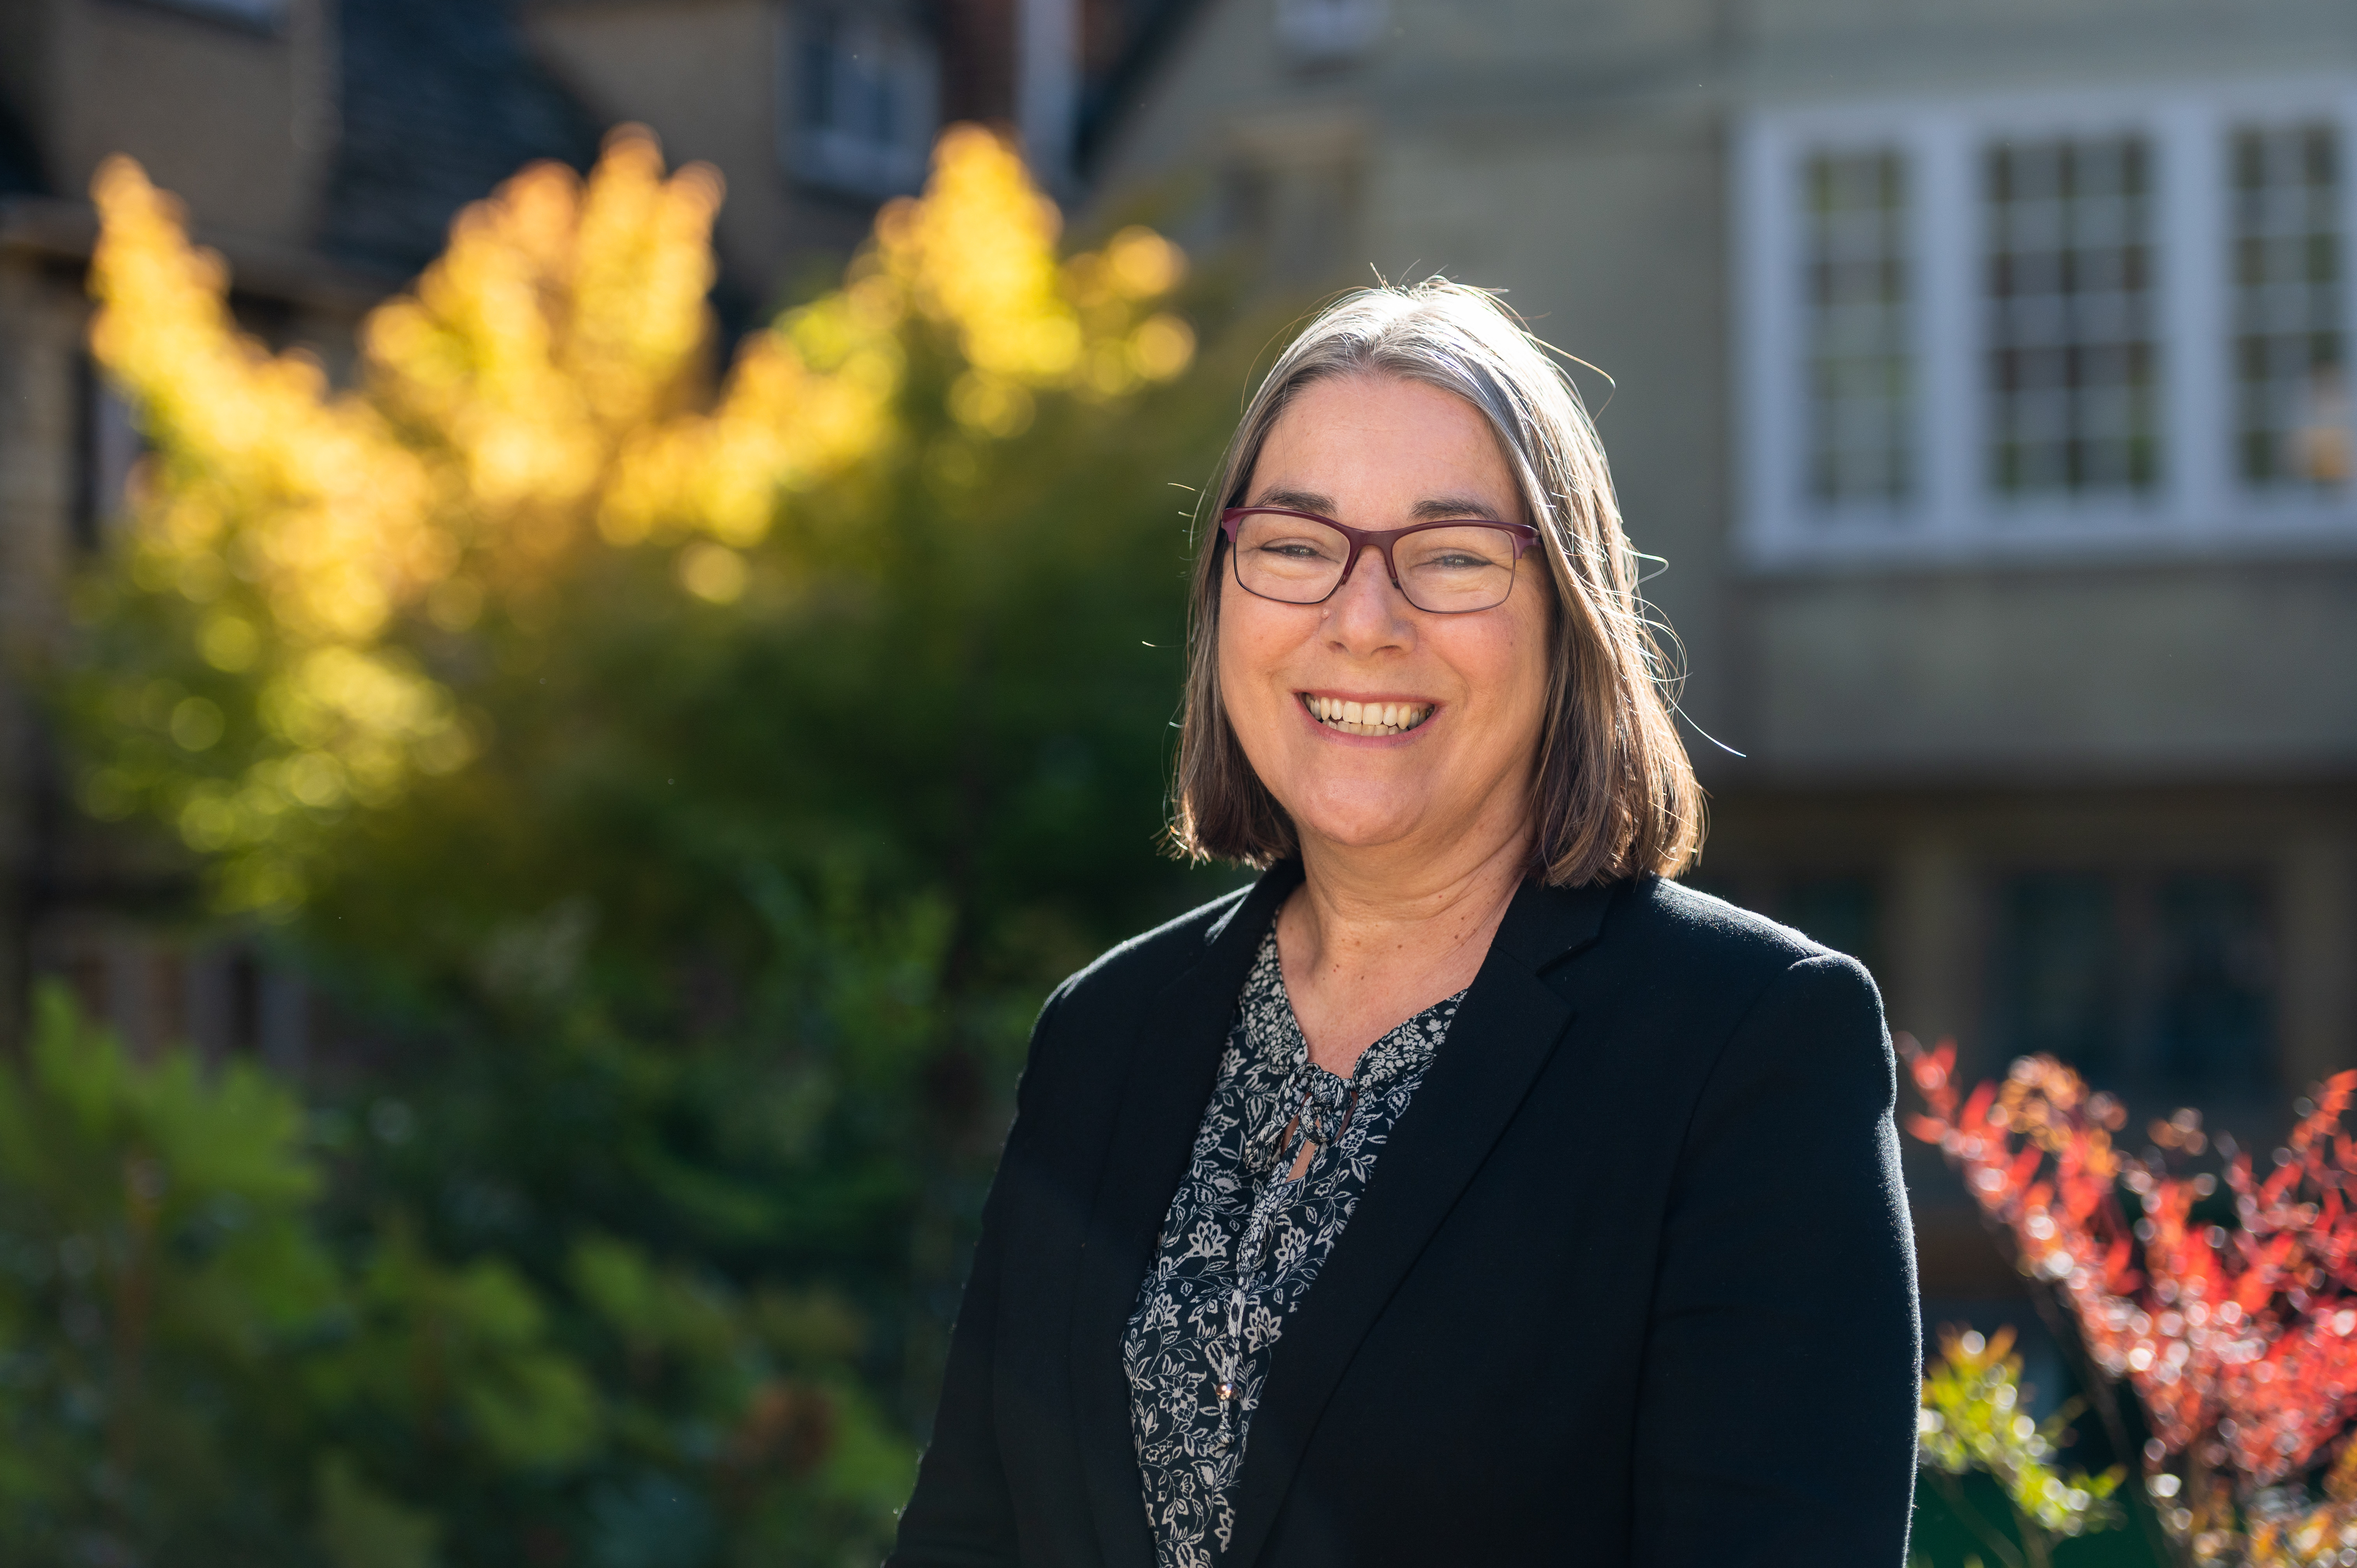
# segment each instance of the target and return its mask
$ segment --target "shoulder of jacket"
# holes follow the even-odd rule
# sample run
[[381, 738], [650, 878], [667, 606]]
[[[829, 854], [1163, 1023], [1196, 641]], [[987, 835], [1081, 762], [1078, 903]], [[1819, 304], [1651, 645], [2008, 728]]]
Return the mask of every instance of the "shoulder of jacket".
[[1049, 999], [1049, 1009], [1103, 1003], [1131, 1006], [1153, 994], [1202, 959], [1218, 929], [1253, 891], [1249, 886], [1211, 901], [1114, 946], [1062, 983]]
[[1784, 1040], [1820, 1061], [1826, 1032], [1856, 1026], [1887, 1076], [1889, 1053], [1879, 988], [1862, 962], [1777, 922], [1691, 887], [1649, 879], [1631, 912], [1651, 928], [1657, 972], [1677, 975], [1681, 983], [1718, 996], [1727, 1039], [1745, 1030]]
[[1726, 977], [1754, 976], [1764, 982], [1797, 965], [1818, 960], [1832, 960], [1835, 967], [1857, 967], [1856, 961], [1823, 945], [1800, 931], [1709, 894], [1673, 881], [1646, 876], [1629, 888], [1612, 921], [1622, 937], [1638, 939], [1654, 950], [1660, 961], [1690, 974], [1713, 974]]

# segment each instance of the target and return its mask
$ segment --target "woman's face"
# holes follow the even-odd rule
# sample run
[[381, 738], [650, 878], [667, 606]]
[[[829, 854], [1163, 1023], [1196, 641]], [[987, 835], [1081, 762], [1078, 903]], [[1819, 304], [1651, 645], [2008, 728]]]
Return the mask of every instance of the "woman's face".
[[[1306, 839], [1350, 848], [1486, 849], [1524, 831], [1546, 697], [1552, 589], [1535, 547], [1518, 564], [1510, 597], [1493, 608], [1468, 614], [1432, 614], [1412, 607], [1387, 577], [1381, 553], [1368, 552], [1332, 597], [1316, 606], [1275, 602], [1243, 590], [1224, 560], [1217, 650], [1220, 686], [1229, 718], [1252, 765]], [[1487, 421], [1464, 399], [1424, 384], [1386, 376], [1347, 376], [1318, 381], [1300, 391], [1270, 431], [1251, 478], [1245, 504], [1308, 510], [1362, 530], [1392, 530], [1445, 516], [1527, 521], [1518, 490]], [[1318, 716], [1340, 703], [1381, 704], [1429, 713], [1402, 733], [1355, 734]]]

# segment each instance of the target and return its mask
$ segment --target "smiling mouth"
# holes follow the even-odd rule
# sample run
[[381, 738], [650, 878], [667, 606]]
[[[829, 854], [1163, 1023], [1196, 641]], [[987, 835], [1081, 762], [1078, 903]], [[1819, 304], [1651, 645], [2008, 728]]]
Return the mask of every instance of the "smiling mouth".
[[1434, 704], [1411, 703], [1359, 703], [1300, 693], [1298, 698], [1312, 716], [1324, 725], [1352, 735], [1381, 736], [1403, 734], [1425, 723], [1435, 710]]

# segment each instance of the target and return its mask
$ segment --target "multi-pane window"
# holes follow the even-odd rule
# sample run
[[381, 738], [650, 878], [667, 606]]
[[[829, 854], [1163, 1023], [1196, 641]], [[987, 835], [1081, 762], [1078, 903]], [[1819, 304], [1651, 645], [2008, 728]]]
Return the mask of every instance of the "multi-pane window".
[[2010, 879], [1998, 897], [1992, 985], [1996, 1005], [1991, 1032], [2006, 1053], [2056, 1055], [2101, 1080], [2115, 1078], [2122, 1067], [2120, 1039], [2125, 1022], [2120, 935], [2114, 888], [2103, 875], [2033, 874]]
[[2184, 874], [2164, 879], [2155, 892], [2154, 923], [2156, 983], [2150, 1016], [2153, 1065], [2165, 1081], [2180, 1084], [2263, 1082], [2269, 1079], [2274, 1044], [2274, 968], [2266, 886], [2257, 875]]
[[2357, 540], [2357, 387], [2350, 338], [2357, 288], [2348, 253], [2357, 197], [2344, 170], [2357, 122], [2357, 80], [2158, 91], [2126, 90], [1971, 102], [1774, 109], [1750, 121], [1738, 147], [1747, 551], [1761, 561], [2229, 548], [2269, 539]]
[[2185, 870], [2156, 873], [2050, 872], [2015, 876], [2001, 886], [1996, 901], [1989, 1036], [2004, 1056], [2039, 1052], [2060, 1056], [2108, 1087], [2170, 1096], [2233, 1095], [2264, 1089], [2276, 1076], [2275, 984], [2266, 880], [2256, 873]]
[[917, 188], [938, 124], [939, 64], [935, 41], [914, 19], [889, 6], [823, 3], [797, 7], [785, 34], [784, 70], [786, 95], [796, 110], [791, 124], [780, 126], [781, 147], [789, 166], [806, 180], [863, 197], [878, 197]]
[[2351, 465], [2350, 403], [2345, 373], [2341, 152], [2338, 129], [2325, 121], [2239, 128], [2233, 134], [2231, 219], [2236, 452], [2241, 478], [2255, 487], [2338, 487], [2348, 480]]
[[1810, 492], [1823, 503], [1898, 502], [1911, 491], [1913, 481], [1913, 422], [1907, 246], [1908, 203], [1904, 161], [1894, 149], [1816, 154], [1805, 169]]
[[2152, 148], [2140, 135], [2000, 143], [1985, 159], [1986, 317], [1988, 483], [2000, 495], [2026, 498], [2151, 490], [2160, 478], [2159, 385], [2153, 236]]

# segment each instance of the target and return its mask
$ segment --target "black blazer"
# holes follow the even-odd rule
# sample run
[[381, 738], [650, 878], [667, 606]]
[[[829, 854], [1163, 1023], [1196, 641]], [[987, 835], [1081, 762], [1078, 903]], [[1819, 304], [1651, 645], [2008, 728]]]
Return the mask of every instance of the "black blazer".
[[[1774, 924], [1672, 883], [1646, 878], [1596, 889], [1519, 891], [1441, 1050], [1380, 1157], [1360, 1206], [1286, 1330], [1251, 1425], [1225, 1564], [1244, 1568], [1568, 1564], [1657, 1568], [1901, 1568], [1913, 1484], [1920, 1349], [1911, 1239], [1892, 1122], [1895, 1072], [1876, 990], [1861, 966]], [[901, 1568], [1154, 1568], [1119, 1345], [1197, 1131], [1252, 955], [1299, 867], [1285, 865], [1246, 889], [1117, 948], [1060, 987], [1041, 1012], [954, 1336], [936, 1426], [890, 1562]]]

